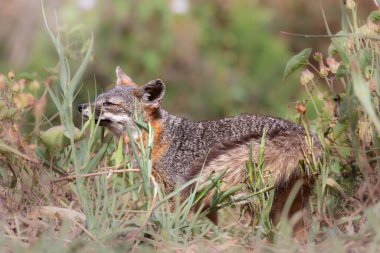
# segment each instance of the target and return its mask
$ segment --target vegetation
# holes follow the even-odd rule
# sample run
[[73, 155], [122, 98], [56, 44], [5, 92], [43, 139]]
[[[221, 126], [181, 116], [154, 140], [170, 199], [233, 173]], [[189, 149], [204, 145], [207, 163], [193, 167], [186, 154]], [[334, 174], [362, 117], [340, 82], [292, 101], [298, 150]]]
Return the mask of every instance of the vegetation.
[[[179, 192], [191, 182], [166, 196], [152, 175], [151, 149], [153, 145], [152, 128], [144, 123], [138, 110], [133, 117], [140, 127], [139, 132], [148, 131], [148, 141], [131, 142], [128, 152], [123, 153], [123, 144], [99, 127], [92, 116], [78, 128], [74, 124], [74, 104], [86, 66], [92, 60], [93, 39], [75, 45], [82, 64], [75, 64], [69, 53], [74, 49], [65, 44], [62, 33], [54, 34], [48, 29], [59, 58], [59, 65], [43, 83], [30, 75], [10, 71], [7, 75], [0, 75], [0, 215], [0, 243], [2, 252], [73, 252], [180, 251], [201, 252], [205, 251], [310, 252], [378, 252], [380, 248], [380, 192], [379, 188], [380, 122], [380, 53], [380, 10], [375, 10], [364, 22], [358, 21], [355, 1], [347, 1], [342, 7], [342, 29], [333, 35], [325, 22], [331, 43], [325, 58], [321, 52], [305, 49], [290, 59], [284, 71], [286, 79], [301, 67], [300, 84], [306, 95], [297, 105], [298, 114], [293, 118], [318, 135], [323, 144], [325, 152], [321, 161], [310, 161], [309, 165], [318, 170], [320, 175], [315, 179], [314, 193], [309, 204], [307, 242], [299, 242], [292, 237], [291, 229], [295, 219], [284, 219], [278, 227], [273, 227], [267, 218], [274, 190], [262, 181], [262, 166], [252, 164], [247, 156], [247, 169], [250, 173], [247, 187], [253, 192], [250, 198], [235, 195], [236, 189], [219, 192], [217, 187], [223, 183], [223, 173], [209, 180], [212, 184], [201, 186], [187, 200], [180, 202]], [[221, 210], [221, 225], [215, 226], [204, 216], [211, 210], [192, 212], [191, 208], [212, 189], [217, 192], [210, 208]], [[57, 113], [48, 118], [45, 113], [47, 105], [56, 107]], [[219, 43], [211, 33], [205, 40], [204, 45]], [[208, 15], [206, 6], [198, 15]], [[250, 50], [249, 43], [241, 47], [243, 51]], [[253, 219], [247, 215], [255, 210]], [[310, 63], [313, 58], [317, 65]]]

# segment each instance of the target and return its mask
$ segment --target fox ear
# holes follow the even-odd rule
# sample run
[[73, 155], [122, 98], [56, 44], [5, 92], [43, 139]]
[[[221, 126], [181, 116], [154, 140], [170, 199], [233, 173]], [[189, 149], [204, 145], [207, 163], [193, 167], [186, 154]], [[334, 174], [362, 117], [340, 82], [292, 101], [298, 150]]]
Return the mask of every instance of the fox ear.
[[159, 79], [155, 80], [153, 80], [149, 82], [143, 86], [137, 89], [135, 93], [135, 96], [143, 103], [157, 107], [161, 101], [165, 93], [165, 84]]
[[117, 82], [116, 83], [117, 86], [136, 86], [136, 85], [130, 77], [124, 73], [120, 66], [117, 66], [116, 69]]

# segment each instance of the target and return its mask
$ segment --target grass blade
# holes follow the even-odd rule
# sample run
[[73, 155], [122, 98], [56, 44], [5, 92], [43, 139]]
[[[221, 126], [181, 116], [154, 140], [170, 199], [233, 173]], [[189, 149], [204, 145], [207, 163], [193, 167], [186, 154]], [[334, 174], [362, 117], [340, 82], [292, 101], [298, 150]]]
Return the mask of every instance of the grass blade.
[[368, 86], [361, 73], [359, 66], [358, 60], [354, 59], [352, 60], [351, 61], [351, 68], [352, 74], [351, 72], [352, 77], [354, 94], [355, 94], [361, 104], [376, 128], [376, 129], [379, 135], [380, 133], [380, 121], [373, 107], [371, 99], [371, 95]]
[[75, 74], [72, 79], [68, 88], [68, 94], [72, 97], [82, 78], [86, 68], [88, 65], [91, 58], [92, 53], [93, 49], [93, 33], [91, 36], [90, 44], [85, 56], [80, 66]]

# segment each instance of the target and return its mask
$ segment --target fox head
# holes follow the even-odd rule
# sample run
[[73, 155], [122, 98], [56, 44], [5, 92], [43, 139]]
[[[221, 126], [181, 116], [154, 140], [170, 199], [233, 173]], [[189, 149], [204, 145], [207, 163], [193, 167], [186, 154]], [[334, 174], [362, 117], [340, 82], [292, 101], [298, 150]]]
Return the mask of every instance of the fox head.
[[108, 91], [99, 95], [94, 102], [90, 103], [80, 104], [77, 108], [84, 118], [89, 118], [90, 113], [94, 113], [95, 121], [99, 121], [99, 125], [106, 127], [118, 137], [122, 136], [126, 137], [126, 126], [128, 125], [132, 131], [134, 138], [137, 138], [136, 126], [133, 120], [133, 112], [136, 107], [143, 108], [145, 113], [148, 113], [148, 117], [159, 110], [161, 100], [165, 92], [165, 85], [160, 79], [153, 80], [142, 86], [139, 86], [133, 82], [131, 78], [124, 73], [120, 67], [116, 67], [116, 73], [117, 79], [115, 87]]

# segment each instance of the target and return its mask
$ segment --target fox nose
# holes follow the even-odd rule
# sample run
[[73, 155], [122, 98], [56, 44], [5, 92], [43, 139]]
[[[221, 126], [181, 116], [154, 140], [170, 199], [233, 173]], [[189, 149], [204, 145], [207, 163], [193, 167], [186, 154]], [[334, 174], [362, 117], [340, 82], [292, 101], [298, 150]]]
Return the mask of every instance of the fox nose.
[[88, 106], [85, 104], [80, 104], [78, 107], [78, 111], [81, 112]]

